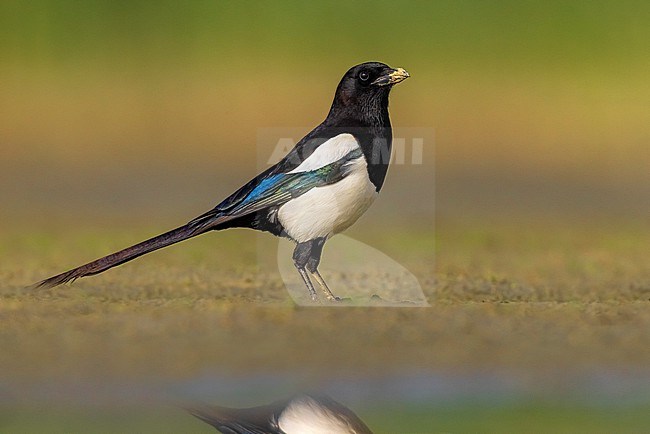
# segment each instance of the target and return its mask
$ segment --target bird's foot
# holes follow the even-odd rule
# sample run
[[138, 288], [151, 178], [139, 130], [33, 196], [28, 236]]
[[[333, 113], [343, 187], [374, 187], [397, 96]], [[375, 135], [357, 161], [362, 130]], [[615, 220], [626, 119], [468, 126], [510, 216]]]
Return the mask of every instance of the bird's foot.
[[340, 302], [342, 299], [340, 297], [336, 296], [331, 293], [330, 293], [326, 295], [327, 299], [332, 302]]

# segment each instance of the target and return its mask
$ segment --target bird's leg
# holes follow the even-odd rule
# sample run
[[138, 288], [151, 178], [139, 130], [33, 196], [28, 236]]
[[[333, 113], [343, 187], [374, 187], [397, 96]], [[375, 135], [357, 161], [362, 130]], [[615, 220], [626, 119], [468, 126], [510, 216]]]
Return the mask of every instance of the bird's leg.
[[298, 271], [310, 294], [311, 299], [314, 301], [318, 301], [319, 299], [312, 283], [307, 272], [306, 272], [305, 268], [301, 268], [297, 267]]
[[334, 295], [331, 291], [326, 283], [317, 269], [312, 270], [314, 271], [310, 270], [310, 271], [325, 294], [329, 301], [339, 301], [342, 299], [341, 298]]
[[312, 275], [319, 285], [329, 301], [340, 301], [340, 298], [334, 295], [331, 291], [318, 270], [318, 266], [320, 261], [323, 245], [327, 238], [319, 238], [312, 241], [314, 242], [311, 250], [309, 259], [306, 265], [307, 269]]
[[309, 260], [312, 247], [312, 241], [302, 243], [298, 243], [293, 253], [294, 264], [298, 271], [309, 292], [310, 296], [313, 301], [318, 301], [318, 297], [313, 285], [305, 268], [306, 265]]

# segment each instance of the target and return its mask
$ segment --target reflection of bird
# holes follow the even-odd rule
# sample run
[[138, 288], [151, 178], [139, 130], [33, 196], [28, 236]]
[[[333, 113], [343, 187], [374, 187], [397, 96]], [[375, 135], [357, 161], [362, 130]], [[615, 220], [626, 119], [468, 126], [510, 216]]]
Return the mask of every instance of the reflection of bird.
[[207, 407], [196, 409], [190, 409], [191, 414], [211, 425], [223, 434], [372, 434], [371, 430], [349, 409], [341, 404], [327, 397], [306, 395], [300, 395], [289, 400], [278, 401], [266, 406], [242, 409], [234, 409], [218, 407]]
[[393, 69], [382, 63], [372, 62], [358, 65], [348, 70], [338, 85], [330, 111], [326, 119], [297, 143], [295, 147], [278, 163], [264, 171], [209, 211], [180, 227], [120, 251], [40, 282], [34, 287], [52, 287], [82, 277], [96, 274], [150, 252], [209, 231], [236, 227], [251, 228], [290, 238], [297, 244], [292, 259], [314, 301], [318, 298], [310, 276], [316, 281], [329, 300], [336, 300], [318, 271], [323, 245], [329, 237], [348, 228], [364, 213], [376, 197], [383, 184], [389, 164], [392, 140], [392, 133], [388, 110], [388, 96], [393, 85], [410, 76], [403, 68]]

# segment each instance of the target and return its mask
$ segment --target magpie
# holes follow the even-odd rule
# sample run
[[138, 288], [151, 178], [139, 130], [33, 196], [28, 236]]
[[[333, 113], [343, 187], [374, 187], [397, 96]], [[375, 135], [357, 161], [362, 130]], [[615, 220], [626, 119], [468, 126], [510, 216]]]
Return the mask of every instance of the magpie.
[[393, 86], [410, 76], [403, 68], [394, 69], [383, 63], [367, 62], [353, 67], [346, 72], [337, 87], [331, 107], [325, 120], [300, 140], [286, 156], [244, 185], [212, 209], [182, 226], [122, 250], [42, 281], [32, 286], [50, 288], [86, 276], [97, 274], [148, 253], [210, 231], [232, 228], [249, 228], [288, 238], [296, 244], [292, 259], [313, 301], [318, 301], [318, 296], [311, 278], [314, 279], [328, 300], [341, 300], [333, 294], [318, 271], [323, 246], [330, 237], [348, 228], [366, 211], [376, 198], [384, 182], [390, 161], [392, 132], [388, 109], [389, 94]]
[[360, 418], [348, 408], [328, 397], [303, 394], [287, 400], [277, 401], [269, 405], [242, 409], [235, 409], [220, 407], [204, 407], [188, 410], [191, 414], [214, 427], [223, 434], [372, 434], [372, 432]]

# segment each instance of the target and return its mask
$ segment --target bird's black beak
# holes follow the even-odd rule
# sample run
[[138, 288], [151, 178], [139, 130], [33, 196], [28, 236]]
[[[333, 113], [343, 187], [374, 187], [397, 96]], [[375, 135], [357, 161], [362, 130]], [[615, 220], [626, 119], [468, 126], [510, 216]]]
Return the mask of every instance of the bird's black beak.
[[402, 68], [398, 68], [396, 69], [390, 69], [387, 73], [382, 75], [375, 80], [370, 84], [374, 85], [381, 86], [393, 85], [398, 83], [410, 77], [408, 72]]

